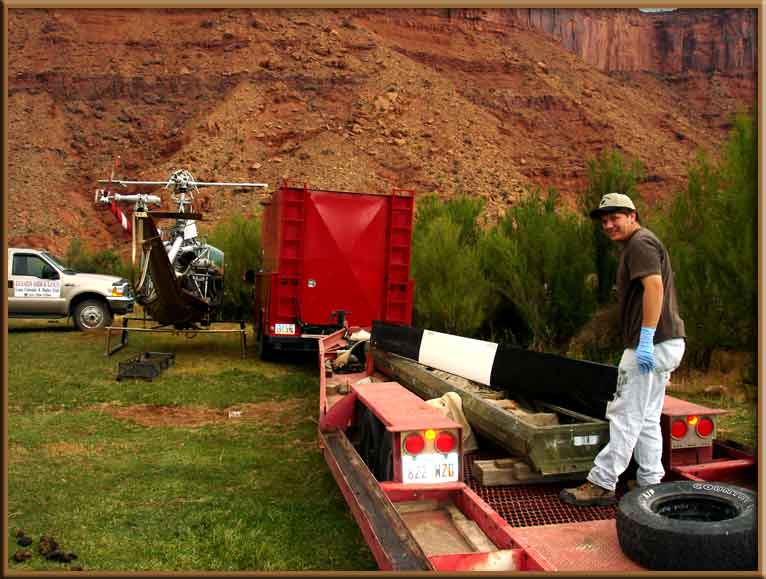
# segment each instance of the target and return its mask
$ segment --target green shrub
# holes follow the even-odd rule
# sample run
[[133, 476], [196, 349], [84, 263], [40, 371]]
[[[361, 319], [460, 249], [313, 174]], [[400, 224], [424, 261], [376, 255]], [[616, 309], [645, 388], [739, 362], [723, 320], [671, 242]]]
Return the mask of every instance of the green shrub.
[[113, 275], [130, 279], [130, 264], [125, 262], [114, 252], [110, 249], [103, 250], [96, 252], [89, 252], [82, 245], [80, 238], [74, 238], [70, 242], [63, 261], [68, 267], [78, 272], [87, 273], [95, 273]]
[[[595, 309], [595, 293], [589, 278], [593, 269], [593, 251], [590, 240], [590, 224], [571, 211], [556, 211], [557, 192], [551, 189], [544, 199], [538, 188], [510, 209], [498, 225], [485, 239], [482, 245], [483, 266], [502, 304], [513, 304], [512, 311], [524, 322], [529, 338], [521, 341], [523, 346], [541, 350], [561, 347], [588, 319]], [[520, 332], [511, 328], [511, 333], [518, 337]]]
[[437, 331], [467, 336], [473, 335], [485, 323], [491, 309], [491, 286], [483, 275], [477, 241], [482, 237], [476, 221], [483, 205], [482, 200], [459, 197], [444, 203], [431, 196], [419, 202], [413, 235], [412, 274], [415, 281], [414, 305], [413, 309], [414, 325]]
[[252, 294], [252, 285], [243, 280], [244, 273], [249, 269], [257, 271], [261, 265], [261, 223], [260, 216], [250, 217], [235, 215], [226, 221], [218, 224], [208, 236], [208, 242], [223, 251], [225, 255], [224, 280], [224, 300], [218, 311], [218, 319], [249, 319], [252, 314], [253, 303]]
[[458, 226], [459, 235], [461, 244], [475, 245], [482, 234], [478, 224], [478, 219], [484, 207], [483, 199], [462, 194], [446, 201], [440, 201], [436, 195], [430, 195], [419, 200], [417, 205], [416, 222], [421, 229], [415, 229], [415, 235], [426, 230], [438, 217], [445, 216]]
[[680, 312], [685, 321], [687, 333], [687, 358], [693, 366], [707, 368], [714, 348], [731, 348], [755, 351], [757, 331], [757, 150], [755, 125], [752, 118], [741, 116], [736, 119], [721, 161], [717, 165], [701, 153], [690, 168], [687, 188], [677, 193], [667, 207], [663, 224], [663, 237], [671, 257], [675, 273]]
[[[644, 167], [639, 159], [629, 163], [618, 150], [604, 150], [598, 156], [587, 161], [588, 185], [585, 194], [579, 198], [579, 208], [588, 219], [591, 210], [597, 207], [603, 195], [612, 192], [618, 192], [630, 196], [641, 214], [640, 196], [635, 186], [644, 176]], [[597, 297], [599, 304], [605, 304], [613, 299], [612, 289], [617, 271], [619, 248], [601, 232], [601, 223], [597, 220], [592, 220], [591, 242], [593, 246], [597, 278]]]

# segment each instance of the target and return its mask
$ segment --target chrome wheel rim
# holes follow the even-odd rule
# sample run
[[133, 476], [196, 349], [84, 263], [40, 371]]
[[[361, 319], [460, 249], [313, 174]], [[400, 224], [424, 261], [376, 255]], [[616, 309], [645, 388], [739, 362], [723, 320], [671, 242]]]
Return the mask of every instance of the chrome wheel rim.
[[91, 328], [97, 328], [102, 324], [104, 317], [102, 309], [97, 306], [87, 306], [80, 311], [79, 318], [80, 322], [84, 327]]

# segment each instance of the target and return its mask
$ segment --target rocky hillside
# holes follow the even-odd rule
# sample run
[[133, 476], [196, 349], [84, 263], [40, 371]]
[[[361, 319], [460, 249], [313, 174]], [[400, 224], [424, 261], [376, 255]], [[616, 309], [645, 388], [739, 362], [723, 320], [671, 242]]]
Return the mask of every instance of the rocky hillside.
[[[9, 9], [8, 234], [10, 244], [30, 244], [63, 252], [72, 238], [81, 237], [90, 248], [125, 248], [127, 238], [108, 211], [93, 206], [97, 180], [108, 177], [115, 157], [121, 157], [120, 178], [160, 181], [177, 168], [188, 168], [199, 180], [262, 181], [275, 188], [285, 179], [327, 189], [388, 192], [393, 185], [448, 196], [461, 192], [486, 198], [488, 219], [496, 216], [533, 186], [556, 186], [570, 203], [585, 188], [587, 159], [608, 147], [645, 162], [648, 175], [641, 188], [650, 201], [682, 188], [687, 166], [701, 148], [716, 156], [736, 109], [752, 110], [755, 97], [755, 16], [752, 10], [688, 10], [652, 15], [633, 10], [429, 10], [103, 9], [14, 9]], [[205, 189], [199, 202], [209, 225], [231, 214], [256, 212], [263, 193]]]

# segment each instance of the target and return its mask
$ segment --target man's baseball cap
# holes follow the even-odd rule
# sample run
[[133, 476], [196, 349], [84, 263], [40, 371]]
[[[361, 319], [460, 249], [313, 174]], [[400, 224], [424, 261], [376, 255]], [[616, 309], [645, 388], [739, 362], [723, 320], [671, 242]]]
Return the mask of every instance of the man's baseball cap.
[[614, 192], [603, 195], [598, 207], [590, 212], [590, 218], [598, 218], [601, 214], [613, 212], [621, 210], [630, 210], [636, 212], [637, 211], [633, 202], [627, 195], [619, 193]]

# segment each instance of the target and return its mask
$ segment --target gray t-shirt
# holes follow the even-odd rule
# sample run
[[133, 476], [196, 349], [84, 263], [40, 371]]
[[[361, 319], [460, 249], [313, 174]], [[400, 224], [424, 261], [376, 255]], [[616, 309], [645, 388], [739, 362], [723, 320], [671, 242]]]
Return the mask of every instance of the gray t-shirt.
[[625, 244], [620, 260], [617, 276], [617, 287], [619, 302], [622, 339], [626, 348], [636, 348], [639, 341], [642, 322], [642, 311], [643, 289], [641, 278], [654, 274], [661, 275], [664, 292], [662, 308], [654, 338], [654, 344], [673, 338], [685, 338], [685, 325], [679, 314], [674, 282], [674, 276], [668, 253], [658, 238], [648, 229], [640, 227]]

